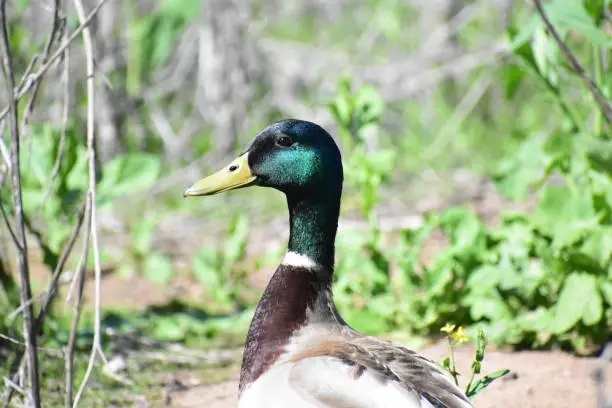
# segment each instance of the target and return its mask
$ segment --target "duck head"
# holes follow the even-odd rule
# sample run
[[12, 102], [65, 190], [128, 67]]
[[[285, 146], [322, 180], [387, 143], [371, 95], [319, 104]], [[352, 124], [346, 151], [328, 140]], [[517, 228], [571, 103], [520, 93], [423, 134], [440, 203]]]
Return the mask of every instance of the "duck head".
[[242, 154], [218, 172], [198, 181], [184, 191], [184, 197], [212, 195], [230, 190], [256, 185], [274, 188], [283, 192], [288, 196], [300, 196], [315, 197], [323, 194], [338, 196], [342, 188], [343, 174], [340, 152], [332, 137], [320, 126], [311, 122], [291, 119], [274, 123], [261, 131]]

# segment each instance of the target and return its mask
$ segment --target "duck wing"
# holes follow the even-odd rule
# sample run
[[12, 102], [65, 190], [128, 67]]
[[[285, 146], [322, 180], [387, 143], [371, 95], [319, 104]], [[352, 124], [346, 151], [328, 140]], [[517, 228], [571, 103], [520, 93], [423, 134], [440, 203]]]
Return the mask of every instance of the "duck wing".
[[240, 402], [240, 408], [391, 408], [472, 408], [470, 402], [443, 371], [434, 363], [414, 352], [386, 341], [365, 336], [348, 341], [344, 339], [322, 342], [305, 349], [276, 364], [245, 391]]

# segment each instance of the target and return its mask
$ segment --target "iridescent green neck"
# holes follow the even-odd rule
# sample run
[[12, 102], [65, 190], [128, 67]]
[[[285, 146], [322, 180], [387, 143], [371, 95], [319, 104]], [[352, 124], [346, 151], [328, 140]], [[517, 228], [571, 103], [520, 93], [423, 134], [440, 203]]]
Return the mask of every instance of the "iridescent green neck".
[[305, 196], [287, 195], [290, 218], [290, 234], [288, 250], [309, 258], [331, 274], [334, 264], [334, 243], [337, 230], [340, 207], [340, 199], [341, 191], [323, 191], [315, 196]]

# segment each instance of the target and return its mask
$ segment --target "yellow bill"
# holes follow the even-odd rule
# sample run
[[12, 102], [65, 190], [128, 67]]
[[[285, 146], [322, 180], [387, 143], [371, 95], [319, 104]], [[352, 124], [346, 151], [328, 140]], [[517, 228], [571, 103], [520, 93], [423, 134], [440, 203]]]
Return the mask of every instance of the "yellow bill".
[[222, 192], [247, 186], [253, 183], [257, 179], [252, 174], [248, 162], [248, 152], [236, 158], [236, 159], [219, 171], [194, 183], [191, 187], [187, 188], [184, 192], [184, 197], [213, 195]]

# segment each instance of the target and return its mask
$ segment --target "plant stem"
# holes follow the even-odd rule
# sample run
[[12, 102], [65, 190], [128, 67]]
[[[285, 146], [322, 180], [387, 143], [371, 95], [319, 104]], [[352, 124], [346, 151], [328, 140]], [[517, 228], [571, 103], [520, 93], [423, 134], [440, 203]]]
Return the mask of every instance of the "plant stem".
[[450, 366], [451, 374], [453, 378], [455, 383], [457, 386], [459, 385], [455, 363], [454, 352], [454, 348], [453, 341], [450, 336], [447, 338], [449, 345], [450, 352], [449, 353]]
[[474, 379], [476, 374], [475, 370], [472, 367], [471, 374], [471, 375], [467, 385], [465, 389], [466, 390], [466, 394], [468, 394], [472, 385]]

